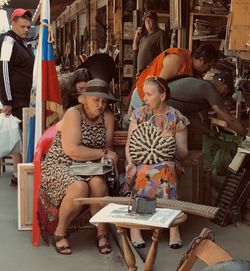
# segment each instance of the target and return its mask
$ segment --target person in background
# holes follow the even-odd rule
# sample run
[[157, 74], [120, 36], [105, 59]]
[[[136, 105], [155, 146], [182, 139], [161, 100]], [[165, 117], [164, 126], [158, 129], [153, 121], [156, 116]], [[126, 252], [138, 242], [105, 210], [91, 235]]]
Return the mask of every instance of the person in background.
[[[41, 186], [39, 194], [39, 205], [38, 216], [41, 233], [45, 241], [48, 241], [50, 235], [54, 235], [54, 245], [57, 252], [64, 255], [68, 255], [72, 253], [68, 239], [68, 229], [72, 222], [81, 212], [83, 206], [75, 205], [73, 199], [80, 197], [103, 197], [108, 195], [108, 191], [105, 176], [83, 176], [75, 175], [70, 167], [75, 162], [82, 163], [88, 161], [96, 161], [104, 157], [112, 160], [115, 165], [117, 162], [117, 156], [112, 148], [112, 144], [114, 128], [114, 117], [112, 113], [104, 110], [108, 103], [117, 100], [112, 94], [108, 83], [100, 79], [94, 79], [87, 82], [86, 89], [79, 93], [79, 104], [68, 109], [64, 115], [62, 120], [56, 125], [57, 133], [47, 154], [42, 164], [42, 173]], [[97, 227], [97, 245], [98, 249], [101, 254], [109, 254], [111, 250], [109, 243], [107, 226], [101, 222]], [[99, 205], [90, 205], [90, 210], [92, 216], [101, 209]]]
[[169, 104], [177, 109], [190, 119], [192, 115], [197, 115], [197, 112], [201, 112], [203, 117], [202, 119], [205, 123], [207, 121], [208, 111], [212, 108], [216, 113], [218, 118], [224, 120], [228, 125], [234, 131], [241, 136], [246, 136], [246, 130], [238, 119], [234, 116], [225, 108], [223, 99], [230, 95], [232, 95], [234, 91], [233, 81], [233, 77], [231, 73], [226, 71], [220, 71], [216, 73], [211, 81], [190, 77], [182, 78], [169, 82], [169, 86], [171, 93], [171, 97], [169, 101]]
[[179, 75], [185, 75], [199, 77], [210, 69], [214, 65], [215, 65], [218, 59], [218, 50], [209, 44], [206, 44], [201, 46], [196, 50], [192, 52], [188, 49], [174, 48], [170, 48], [164, 51], [154, 59], [152, 63], [140, 74], [136, 81], [136, 87], [132, 93], [130, 105], [130, 109], [141, 107], [143, 104], [143, 100], [144, 94], [143, 90], [144, 82], [149, 75], [158, 76], [166, 80], [171, 79]]
[[241, 122], [224, 107], [224, 98], [233, 94], [234, 88], [233, 81], [233, 77], [231, 73], [226, 71], [218, 71], [211, 81], [190, 77], [181, 78], [168, 83], [171, 93], [171, 97], [168, 102], [172, 106], [177, 109], [189, 119], [190, 123], [188, 130], [189, 134], [189, 139], [192, 139], [190, 135], [195, 131], [199, 131], [200, 139], [196, 135], [196, 146], [200, 148], [202, 144], [202, 135], [210, 132], [209, 126], [208, 115], [209, 110], [214, 110], [218, 118], [225, 121], [231, 129], [241, 136], [245, 136], [247, 132]]
[[[11, 16], [11, 20], [12, 30], [0, 36], [0, 99], [3, 105], [2, 111], [7, 117], [11, 114], [22, 120], [22, 109], [25, 107], [29, 107], [30, 101], [30, 95], [32, 84], [32, 80], [34, 60], [33, 52], [28, 47], [26, 41], [31, 25], [32, 15], [31, 11], [20, 8], [14, 10]], [[14, 153], [12, 157], [14, 166], [14, 173], [11, 179], [11, 186], [17, 186], [17, 164], [22, 162], [22, 157], [20, 153]]]
[[135, 33], [133, 42], [132, 47], [137, 56], [137, 76], [153, 61], [155, 57], [163, 51], [170, 46], [170, 41], [169, 34], [163, 30], [158, 27], [158, 17], [156, 13], [150, 11], [144, 12], [143, 22], [144, 20], [143, 27], [138, 27]]
[[[135, 187], [137, 192], [141, 189], [142, 193], [146, 193], [150, 194], [150, 188], [156, 190], [156, 197], [159, 197], [171, 199], [176, 199], [176, 186], [178, 162], [183, 160], [186, 156], [188, 152], [187, 143], [187, 129], [186, 127], [189, 123], [188, 119], [179, 112], [179, 111], [168, 105], [168, 101], [170, 97], [170, 91], [167, 82], [162, 78], [155, 76], [149, 76], [149, 78], [145, 80], [144, 87], [144, 100], [145, 104], [143, 107], [135, 109], [132, 114], [128, 131], [128, 136], [126, 146], [126, 159], [127, 163], [126, 170], [126, 179], [129, 184], [135, 179]], [[148, 120], [156, 126], [161, 128], [163, 137], [168, 136], [173, 136], [175, 141], [176, 150], [175, 155], [172, 159], [154, 164], [148, 164], [140, 163], [136, 165], [132, 159], [129, 152], [130, 140], [132, 134], [139, 124], [143, 123]], [[172, 227], [170, 230], [170, 239], [169, 244], [171, 248], [176, 249], [180, 248], [182, 245], [178, 227]], [[146, 246], [138, 229], [130, 229], [131, 239], [133, 245], [138, 248]], [[152, 184], [151, 187], [139, 187], [146, 182], [148, 176]]]
[[91, 77], [87, 69], [86, 68], [82, 68], [72, 72], [74, 73], [67, 74], [60, 79], [60, 85], [62, 96], [63, 102], [63, 106], [65, 110], [69, 108], [78, 104], [78, 100], [77, 97], [78, 93], [79, 93], [83, 92], [86, 87], [87, 82], [91, 79]]

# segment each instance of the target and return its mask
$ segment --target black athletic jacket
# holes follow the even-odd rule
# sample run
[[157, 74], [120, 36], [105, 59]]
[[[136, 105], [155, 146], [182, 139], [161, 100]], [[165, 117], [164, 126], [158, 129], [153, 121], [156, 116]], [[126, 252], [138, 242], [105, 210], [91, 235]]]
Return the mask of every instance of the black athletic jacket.
[[23, 42], [12, 30], [0, 36], [0, 99], [3, 105], [24, 104], [29, 104], [31, 87], [32, 87], [32, 80], [34, 60], [34, 56], [31, 50], [26, 47]]

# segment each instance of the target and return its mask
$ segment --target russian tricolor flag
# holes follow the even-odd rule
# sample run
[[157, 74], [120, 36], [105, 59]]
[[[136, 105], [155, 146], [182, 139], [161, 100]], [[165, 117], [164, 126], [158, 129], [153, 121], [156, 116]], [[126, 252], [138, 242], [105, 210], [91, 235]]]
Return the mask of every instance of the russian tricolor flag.
[[28, 132], [27, 155], [27, 162], [33, 162], [34, 149], [44, 130], [60, 118], [63, 113], [62, 101], [59, 84], [53, 54], [53, 44], [52, 46], [53, 39], [52, 28], [50, 25], [50, 0], [41, 0], [41, 11], [40, 20], [41, 24], [40, 26], [38, 46], [33, 71], [33, 85], [31, 93], [30, 106], [30, 115]]

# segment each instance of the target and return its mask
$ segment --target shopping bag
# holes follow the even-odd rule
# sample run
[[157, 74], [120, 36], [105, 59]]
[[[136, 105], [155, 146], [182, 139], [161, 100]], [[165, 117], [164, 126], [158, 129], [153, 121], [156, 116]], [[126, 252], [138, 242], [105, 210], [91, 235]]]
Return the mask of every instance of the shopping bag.
[[15, 153], [21, 153], [22, 149], [22, 143], [21, 134], [19, 126], [20, 120], [12, 115], [6, 117], [4, 113], [1, 113], [0, 116], [0, 157], [2, 157]]

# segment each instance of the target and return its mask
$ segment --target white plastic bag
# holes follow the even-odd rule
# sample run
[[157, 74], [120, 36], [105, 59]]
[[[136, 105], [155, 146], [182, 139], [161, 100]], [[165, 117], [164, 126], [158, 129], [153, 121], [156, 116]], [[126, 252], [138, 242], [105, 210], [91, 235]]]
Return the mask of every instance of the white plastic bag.
[[12, 115], [6, 117], [4, 113], [1, 113], [0, 116], [0, 157], [6, 156], [13, 153], [21, 153], [22, 149], [22, 142], [20, 130], [19, 125], [20, 120]]

